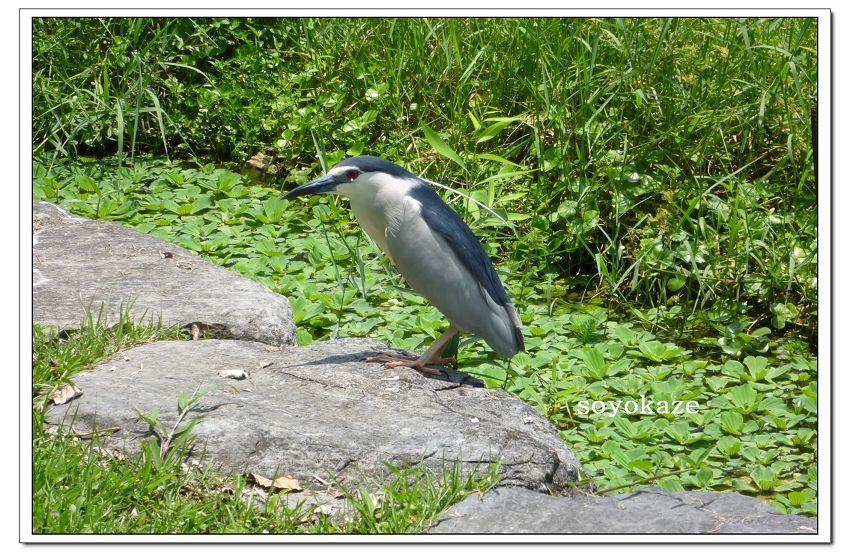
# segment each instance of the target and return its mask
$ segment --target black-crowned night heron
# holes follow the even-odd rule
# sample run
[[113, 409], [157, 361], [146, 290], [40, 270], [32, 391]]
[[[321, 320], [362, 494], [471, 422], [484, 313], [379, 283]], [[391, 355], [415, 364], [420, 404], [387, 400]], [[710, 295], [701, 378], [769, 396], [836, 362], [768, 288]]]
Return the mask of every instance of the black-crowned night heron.
[[450, 326], [425, 354], [413, 360], [409, 356], [385, 355], [371, 360], [385, 362], [387, 367], [408, 366], [427, 373], [440, 373], [426, 365], [442, 363], [441, 351], [459, 331], [466, 331], [479, 335], [500, 355], [508, 358], [525, 349], [520, 320], [487, 254], [468, 226], [435, 192], [424, 180], [394, 163], [372, 156], [359, 156], [344, 160], [330, 170], [328, 174], [288, 192], [285, 198], [303, 195], [334, 192], [349, 197], [351, 208], [358, 222], [368, 235], [387, 255], [411, 287], [423, 295], [449, 319]]

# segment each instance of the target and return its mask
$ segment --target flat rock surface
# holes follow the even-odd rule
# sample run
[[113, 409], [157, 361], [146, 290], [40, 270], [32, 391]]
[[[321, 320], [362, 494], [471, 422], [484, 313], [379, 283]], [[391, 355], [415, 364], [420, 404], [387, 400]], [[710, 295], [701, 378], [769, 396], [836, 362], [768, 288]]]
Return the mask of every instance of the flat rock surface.
[[[533, 409], [505, 392], [487, 389], [474, 379], [453, 371], [442, 377], [428, 376], [408, 368], [385, 369], [382, 365], [362, 362], [365, 357], [388, 349], [384, 344], [362, 339], [340, 339], [304, 347], [271, 348], [260, 343], [228, 340], [165, 341], [133, 348], [94, 368], [76, 375], [74, 381], [83, 392], [79, 398], [48, 410], [49, 422], [71, 424], [78, 430], [119, 427], [120, 431], [102, 441], [108, 447], [131, 453], [139, 450], [139, 439], [152, 436], [147, 424], [134, 412], [134, 406], [147, 413], [156, 407], [165, 426], [174, 424], [179, 393], [214, 387], [186, 418], [205, 413], [206, 417], [195, 429], [198, 453], [203, 450], [203, 462], [225, 471], [260, 473], [267, 478], [284, 475], [298, 479], [304, 488], [321, 489], [327, 482], [357, 486], [361, 483], [388, 479], [389, 471], [383, 462], [398, 466], [422, 463], [438, 471], [445, 461], [459, 461], [464, 472], [485, 472], [493, 461], [501, 461], [500, 483], [558, 492], [577, 479], [578, 462], [551, 424]], [[242, 381], [220, 377], [220, 371], [242, 369], [251, 377]]]
[[670, 493], [658, 488], [649, 488], [627, 494], [596, 496], [587, 495], [569, 496], [551, 496], [518, 488], [496, 488], [483, 496], [473, 495], [449, 509], [429, 533], [481, 533], [594, 534], [696, 534], [719, 533], [817, 534], [817, 518], [797, 515], [785, 515], [757, 499], [736, 493], [692, 492]]
[[103, 319], [110, 325], [117, 321], [120, 308], [132, 301], [132, 316], [137, 320], [161, 319], [164, 325], [200, 325], [203, 332], [214, 333], [217, 337], [258, 341], [278, 345], [294, 344], [294, 329], [291, 306], [286, 298], [234, 272], [213, 264], [176, 245], [116, 223], [79, 218], [50, 203], [33, 202], [33, 318], [36, 323], [55, 325], [60, 329], [79, 328], [89, 308], [96, 317], [103, 305]]

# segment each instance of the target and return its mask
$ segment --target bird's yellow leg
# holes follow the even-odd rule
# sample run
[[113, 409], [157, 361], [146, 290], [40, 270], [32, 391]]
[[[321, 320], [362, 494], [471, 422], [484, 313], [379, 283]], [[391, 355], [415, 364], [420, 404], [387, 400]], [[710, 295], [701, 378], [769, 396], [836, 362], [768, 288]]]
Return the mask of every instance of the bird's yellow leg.
[[443, 349], [460, 330], [456, 325], [450, 325], [446, 332], [431, 346], [427, 352], [418, 358], [412, 359], [415, 355], [408, 353], [403, 355], [383, 354], [367, 358], [366, 362], [380, 362], [384, 363], [386, 368], [392, 369], [398, 367], [409, 367], [427, 374], [436, 375], [440, 375], [443, 373], [433, 368], [427, 367], [430, 364], [445, 364], [453, 361], [453, 358], [442, 358], [441, 355]]

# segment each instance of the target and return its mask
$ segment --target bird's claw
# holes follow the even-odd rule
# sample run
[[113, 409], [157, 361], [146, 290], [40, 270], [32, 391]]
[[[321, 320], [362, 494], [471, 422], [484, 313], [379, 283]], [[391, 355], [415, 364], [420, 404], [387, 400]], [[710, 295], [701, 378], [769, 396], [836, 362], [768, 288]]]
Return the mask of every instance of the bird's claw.
[[[364, 361], [374, 363], [383, 363], [385, 368], [389, 369], [393, 369], [397, 367], [408, 367], [430, 375], [443, 375], [442, 371], [429, 367], [425, 360], [424, 359], [406, 351], [403, 351], [395, 355], [387, 353], [369, 357]], [[452, 357], [438, 360], [440, 364], [454, 361]]]
[[389, 361], [385, 363], [385, 368], [392, 369], [399, 367], [409, 367], [426, 374], [438, 376], [440, 375], [444, 375], [444, 372], [430, 367], [417, 361], [405, 360]]

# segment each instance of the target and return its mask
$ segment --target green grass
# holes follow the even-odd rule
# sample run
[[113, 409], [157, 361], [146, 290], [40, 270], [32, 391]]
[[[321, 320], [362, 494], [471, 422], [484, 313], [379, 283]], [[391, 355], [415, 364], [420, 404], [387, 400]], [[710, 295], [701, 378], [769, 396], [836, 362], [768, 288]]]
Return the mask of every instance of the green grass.
[[97, 450], [96, 439], [86, 441], [38, 431], [34, 439], [33, 456], [33, 532], [37, 534], [224, 533], [309, 533], [332, 534], [380, 533], [384, 534], [417, 533], [426, 530], [446, 508], [474, 492], [485, 492], [499, 479], [495, 471], [477, 475], [461, 475], [458, 465], [446, 465], [439, 474], [418, 466], [394, 470], [390, 482], [343, 490], [342, 511], [338, 516], [330, 516], [296, 499], [294, 503], [287, 502], [281, 493], [268, 494], [257, 490], [246, 475], [223, 476], [202, 467], [181, 468], [180, 455], [174, 455], [175, 459], [156, 464], [146, 458], [117, 458]]
[[345, 157], [369, 151], [413, 166], [431, 179], [458, 187], [475, 199], [500, 209], [515, 229], [493, 227], [492, 240], [505, 248], [509, 264], [537, 279], [551, 273], [617, 303], [634, 302], [646, 308], [677, 299], [697, 310], [740, 303], [748, 314], [780, 322], [788, 318], [811, 329], [816, 321], [816, 208], [809, 115], [816, 95], [816, 25], [813, 19], [401, 19], [37, 20], [34, 29], [34, 130], [38, 151], [50, 157], [112, 154], [135, 161], [133, 149], [207, 160], [243, 161], [259, 150], [275, 155], [278, 178], [292, 185]]
[[[651, 482], [669, 489], [737, 490], [769, 501], [785, 512], [817, 513], [817, 199], [809, 115], [817, 96], [816, 22], [811, 19], [482, 19], [327, 19], [39, 20], [34, 27], [34, 198], [57, 202], [77, 215], [118, 221], [185, 247], [290, 297], [301, 344], [336, 336], [372, 336], [410, 350], [425, 348], [446, 326], [442, 316], [408, 288], [354, 224], [346, 204], [328, 196], [290, 204], [279, 199], [280, 190], [305, 181], [348, 155], [372, 153], [406, 164], [417, 173], [454, 189], [440, 192], [484, 240], [523, 318], [528, 351], [504, 365], [478, 339], [464, 338], [459, 349], [461, 369], [523, 398], [556, 424], [595, 482], [602, 489]], [[698, 401], [698, 414], [578, 414], [581, 401], [624, 402], [641, 398]], [[237, 172], [242, 161], [260, 150], [277, 158], [266, 184], [251, 184]]]

